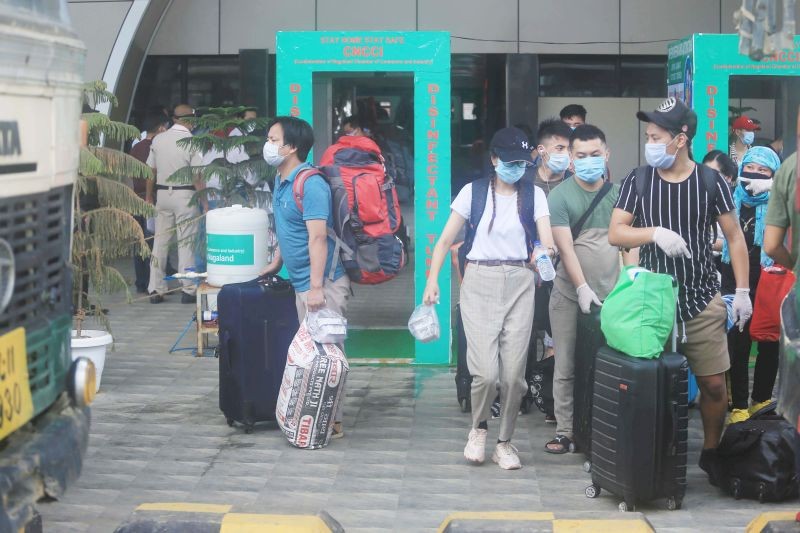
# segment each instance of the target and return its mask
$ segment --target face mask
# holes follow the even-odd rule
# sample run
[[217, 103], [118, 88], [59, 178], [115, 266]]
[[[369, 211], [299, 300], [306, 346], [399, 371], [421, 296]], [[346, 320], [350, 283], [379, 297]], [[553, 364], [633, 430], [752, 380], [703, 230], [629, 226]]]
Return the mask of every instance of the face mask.
[[605, 158], [601, 156], [594, 156], [580, 159], [575, 159], [573, 162], [575, 169], [576, 176], [583, 181], [587, 183], [594, 183], [601, 179], [605, 170], [606, 165]]
[[271, 142], [267, 141], [264, 146], [263, 151], [263, 156], [268, 165], [275, 167], [280, 166], [285, 160], [286, 156], [279, 154], [280, 146]]
[[496, 174], [502, 181], [510, 185], [515, 183], [521, 179], [524, 174], [526, 169], [525, 165], [521, 166], [515, 163], [507, 163], [500, 161], [495, 167]]
[[754, 141], [755, 137], [755, 133], [750, 131], [745, 131], [747, 132], [743, 132], [741, 139], [743, 143], [744, 144], [749, 146], [750, 144], [751, 146]]
[[549, 154], [549, 158], [547, 162], [547, 167], [554, 173], [559, 173], [563, 172], [568, 168], [570, 163], [570, 159], [568, 154]]
[[655, 168], [665, 169], [669, 168], [674, 164], [677, 154], [671, 154], [667, 153], [667, 147], [678, 138], [676, 137], [668, 143], [645, 143], [645, 153], [647, 164]]

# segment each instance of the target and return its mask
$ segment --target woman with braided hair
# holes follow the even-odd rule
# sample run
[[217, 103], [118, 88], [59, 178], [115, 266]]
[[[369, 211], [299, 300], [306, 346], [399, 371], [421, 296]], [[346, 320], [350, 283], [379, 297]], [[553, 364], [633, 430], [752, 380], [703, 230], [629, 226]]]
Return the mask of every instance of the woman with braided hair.
[[502, 406], [498, 439], [492, 458], [502, 469], [519, 469], [521, 465], [516, 448], [510, 443], [521, 401], [526, 391], [525, 370], [534, 309], [534, 262], [532, 254], [534, 242], [539, 241], [553, 254], [553, 241], [549, 221], [549, 212], [544, 192], [527, 179], [521, 179], [527, 166], [531, 165], [531, 149], [526, 135], [518, 128], [504, 128], [495, 134], [489, 146], [494, 173], [464, 186], [452, 204], [450, 216], [434, 249], [430, 272], [423, 297], [424, 302], [430, 304], [439, 302], [438, 275], [453, 241], [466, 223], [466, 237], [462, 248], [466, 263], [460, 294], [461, 316], [467, 341], [467, 365], [473, 379], [471, 389], [472, 423], [464, 453], [465, 459], [474, 464], [484, 463], [490, 411], [499, 380]]

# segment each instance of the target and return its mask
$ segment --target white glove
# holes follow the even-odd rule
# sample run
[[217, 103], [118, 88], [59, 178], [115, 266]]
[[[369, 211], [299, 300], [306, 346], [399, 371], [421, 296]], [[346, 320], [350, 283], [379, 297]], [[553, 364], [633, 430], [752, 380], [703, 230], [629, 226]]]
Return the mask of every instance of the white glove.
[[770, 191], [773, 183], [773, 179], [752, 179], [740, 176], [738, 180], [746, 184], [745, 189], [753, 195], [758, 195]]
[[594, 291], [585, 283], [576, 289], [578, 298], [579, 307], [584, 314], [589, 314], [592, 302], [593, 303], [598, 306], [602, 306], [602, 304]]
[[691, 258], [691, 254], [684, 239], [678, 233], [662, 227], [656, 227], [653, 236], [653, 242], [658, 246], [670, 257], [675, 257], [682, 256], [686, 258]]
[[744, 329], [746, 322], [752, 317], [752, 303], [749, 296], [750, 290], [743, 288], [737, 288], [734, 297], [733, 304], [734, 324], [738, 325], [740, 333]]

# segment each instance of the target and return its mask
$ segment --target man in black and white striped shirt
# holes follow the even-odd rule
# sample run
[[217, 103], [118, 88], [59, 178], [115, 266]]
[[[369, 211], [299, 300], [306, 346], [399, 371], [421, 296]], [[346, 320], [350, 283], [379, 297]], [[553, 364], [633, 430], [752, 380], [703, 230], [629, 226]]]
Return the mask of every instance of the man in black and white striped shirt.
[[719, 292], [719, 283], [713, 262], [709, 228], [717, 221], [727, 239], [737, 285], [734, 307], [737, 325], [742, 328], [752, 313], [749, 291], [749, 266], [745, 241], [735, 213], [730, 191], [722, 177], [717, 175], [707, 184], [698, 165], [691, 159], [690, 142], [696, 131], [697, 118], [695, 113], [675, 98], [667, 98], [655, 112], [639, 112], [636, 117], [647, 123], [645, 152], [648, 164], [644, 177], [644, 189], [638, 189], [635, 170], [623, 181], [609, 229], [609, 243], [625, 248], [640, 248], [640, 265], [652, 271], [673, 275], [679, 284], [679, 349], [687, 358], [701, 389], [700, 408], [704, 429], [704, 444], [699, 465], [708, 471], [720, 439], [727, 410], [727, 393], [724, 374], [730, 367], [725, 330], [727, 311]]

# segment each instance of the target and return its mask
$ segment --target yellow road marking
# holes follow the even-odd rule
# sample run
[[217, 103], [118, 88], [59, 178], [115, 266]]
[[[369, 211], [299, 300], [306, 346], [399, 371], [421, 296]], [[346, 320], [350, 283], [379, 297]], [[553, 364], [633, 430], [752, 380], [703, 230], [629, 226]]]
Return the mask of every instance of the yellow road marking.
[[761, 514], [752, 520], [746, 529], [746, 533], [760, 533], [767, 526], [770, 521], [794, 521], [797, 514], [796, 512], [769, 512]]
[[330, 529], [321, 518], [314, 516], [264, 514], [228, 513], [223, 518], [220, 533], [330, 533]]
[[520, 521], [524, 520], [529, 521], [552, 521], [555, 517], [552, 512], [460, 512], [458, 513], [453, 513], [447, 516], [440, 526], [438, 531], [442, 533], [450, 522], [454, 520], [503, 520]]
[[199, 503], [145, 503], [136, 508], [137, 511], [150, 511], [181, 512], [206, 513], [223, 514], [228, 513], [232, 509], [232, 505], [207, 504]]
[[560, 533], [587, 532], [605, 532], [612, 531], [616, 533], [653, 533], [652, 527], [642, 520], [636, 519], [630, 519], [626, 520], [622, 519], [615, 520], [591, 519], [557, 519], [553, 521], [553, 533]]

